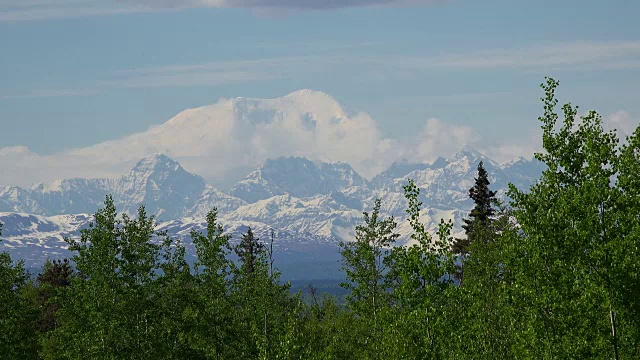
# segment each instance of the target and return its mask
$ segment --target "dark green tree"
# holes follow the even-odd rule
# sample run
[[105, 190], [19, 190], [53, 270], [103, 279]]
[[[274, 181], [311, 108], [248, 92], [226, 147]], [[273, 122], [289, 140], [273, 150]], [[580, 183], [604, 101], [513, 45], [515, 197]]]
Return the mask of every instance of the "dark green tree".
[[247, 231], [244, 235], [243, 233], [240, 243], [234, 248], [234, 250], [240, 261], [242, 270], [247, 276], [251, 276], [256, 270], [257, 262], [266, 254], [266, 250], [264, 244], [260, 242], [258, 238], [254, 237], [254, 234], [250, 227]]
[[[9, 359], [21, 359], [36, 358], [38, 349], [37, 336], [34, 324], [34, 313], [29, 302], [24, 300], [23, 291], [30, 285], [29, 276], [24, 267], [23, 262], [13, 262], [10, 255], [6, 252], [0, 252], [0, 353], [2, 357]], [[2, 223], [0, 223], [0, 238], [2, 231]]]
[[496, 193], [489, 188], [490, 182], [488, 178], [488, 174], [483, 165], [483, 161], [480, 161], [477, 170], [477, 176], [475, 179], [475, 184], [469, 191], [469, 197], [473, 200], [474, 206], [469, 215], [469, 218], [463, 219], [464, 224], [461, 226], [465, 231], [466, 237], [457, 239], [453, 244], [452, 249], [454, 253], [459, 255], [460, 267], [456, 273], [456, 277], [462, 284], [464, 273], [464, 264], [470, 253], [470, 244], [479, 241], [487, 243], [495, 238], [495, 234], [492, 228], [492, 223], [495, 213], [494, 206], [497, 202]]
[[241, 241], [234, 249], [239, 259], [239, 265], [233, 271], [231, 291], [232, 302], [235, 306], [235, 319], [236, 329], [239, 333], [236, 337], [243, 340], [236, 347], [233, 357], [240, 358], [254, 358], [267, 359], [274, 358], [281, 350], [281, 340], [286, 328], [295, 308], [295, 301], [289, 293], [290, 284], [280, 284], [280, 273], [275, 269], [271, 272], [271, 266], [265, 247], [254, 234], [252, 230], [248, 229], [247, 233], [243, 234]]
[[476, 240], [487, 241], [487, 231], [490, 227], [492, 219], [495, 214], [494, 206], [497, 202], [496, 193], [489, 188], [490, 182], [488, 178], [488, 174], [483, 165], [483, 161], [480, 161], [477, 170], [477, 176], [475, 179], [475, 184], [469, 191], [469, 197], [474, 201], [474, 207], [471, 211], [468, 218], [463, 220], [464, 224], [462, 227], [465, 231], [467, 237], [463, 239], [457, 239], [454, 243], [452, 249], [456, 254], [465, 255], [469, 253], [468, 245]]
[[68, 259], [58, 260], [47, 260], [41, 272], [37, 277], [37, 282], [38, 304], [41, 310], [39, 318], [37, 322], [37, 327], [40, 332], [46, 332], [55, 329], [56, 325], [56, 313], [59, 307], [58, 303], [55, 299], [57, 292], [70, 285], [74, 275], [74, 271]]

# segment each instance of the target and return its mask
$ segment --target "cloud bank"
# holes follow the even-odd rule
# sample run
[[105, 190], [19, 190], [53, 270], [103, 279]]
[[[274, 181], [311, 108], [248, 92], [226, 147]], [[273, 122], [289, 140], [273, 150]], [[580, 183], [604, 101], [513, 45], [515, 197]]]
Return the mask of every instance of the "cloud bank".
[[[320, 161], [349, 163], [364, 176], [370, 178], [387, 168], [393, 161], [403, 158], [416, 162], [431, 162], [439, 156], [449, 156], [466, 146], [474, 147], [500, 162], [520, 156], [530, 157], [540, 149], [540, 134], [538, 128], [518, 139], [510, 139], [500, 144], [482, 148], [483, 141], [471, 127], [447, 123], [437, 118], [427, 119], [411, 138], [401, 140], [384, 137], [376, 121], [365, 113], [348, 114], [335, 99], [324, 93], [310, 90], [300, 90], [285, 96], [273, 99], [255, 99], [247, 98], [223, 99], [215, 104], [183, 111], [165, 123], [123, 138], [49, 155], [35, 154], [25, 147], [0, 148], [0, 184], [28, 186], [37, 182], [51, 182], [58, 179], [77, 177], [89, 178], [118, 176], [127, 171], [142, 157], [155, 153], [164, 153], [181, 162], [186, 169], [202, 176], [215, 184], [229, 186], [267, 159], [282, 156], [301, 156]], [[628, 112], [620, 111], [604, 118], [604, 127], [617, 129], [621, 136], [630, 135], [639, 123]]]
[[183, 111], [162, 125], [119, 139], [49, 155], [34, 154], [25, 147], [0, 148], [0, 185], [15, 184], [25, 186], [38, 182], [50, 182], [60, 178], [81, 177], [115, 177], [125, 172], [142, 157], [155, 153], [164, 153], [181, 162], [187, 169], [204, 177], [215, 183], [230, 183], [267, 159], [282, 156], [303, 156], [313, 160], [350, 163], [363, 176], [372, 177], [401, 157], [417, 161], [430, 161], [440, 155], [452, 153], [475, 139], [471, 128], [447, 124], [435, 118], [425, 121], [423, 129], [407, 142], [382, 136], [377, 122], [365, 113], [347, 114], [331, 96], [317, 91], [301, 90], [277, 99], [250, 99], [246, 98], [224, 99], [213, 105]]

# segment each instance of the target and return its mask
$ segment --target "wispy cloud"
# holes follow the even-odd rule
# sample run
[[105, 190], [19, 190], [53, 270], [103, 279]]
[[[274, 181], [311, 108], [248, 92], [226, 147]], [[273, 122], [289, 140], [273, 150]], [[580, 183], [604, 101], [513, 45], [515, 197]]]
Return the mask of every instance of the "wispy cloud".
[[23, 0], [6, 0], [0, 2], [0, 22], [16, 22], [66, 18], [98, 16], [141, 12], [166, 11], [193, 8], [240, 8], [257, 10], [278, 11], [287, 12], [287, 10], [299, 11], [312, 10], [328, 10], [352, 7], [379, 6], [406, 6], [427, 5], [446, 2], [449, 0]]
[[239, 8], [262, 9], [268, 8], [302, 10], [316, 10], [335, 9], [353, 7], [382, 6], [407, 6], [430, 5], [447, 2], [447, 0], [121, 0], [122, 2], [131, 3], [140, 3], [156, 7], [190, 8], [199, 7], [222, 8]]
[[139, 12], [148, 12], [162, 10], [159, 8], [154, 8], [139, 4], [132, 3], [126, 4], [100, 0], [8, 0], [0, 2], [0, 22], [18, 22], [70, 18], [123, 14]]
[[396, 58], [392, 61], [395, 65], [410, 69], [424, 69], [441, 68], [464, 69], [499, 68], [533, 68], [567, 66], [581, 66], [582, 70], [590, 67], [609, 68], [626, 66], [635, 67], [640, 65], [637, 60], [640, 55], [640, 41], [621, 41], [599, 42], [575, 41], [506, 49], [495, 49], [455, 54], [448, 54], [433, 56], [405, 56]]
[[65, 97], [88, 96], [95, 95], [99, 93], [99, 89], [95, 88], [79, 89], [63, 88], [58, 89], [41, 89], [35, 90], [30, 93], [26, 94], [10, 95], [0, 95], [0, 99], [19, 99], [40, 98], [61, 97]]
[[[381, 68], [391, 75], [416, 70], [459, 70], [470, 69], [539, 68], [543, 69], [552, 66], [568, 66], [571, 70], [575, 66], [582, 70], [595, 68], [604, 69], [618, 68], [623, 66], [636, 67], [640, 66], [640, 41], [630, 41], [626, 42], [571, 42], [507, 49], [499, 49], [453, 54], [436, 55], [428, 54], [417, 56], [398, 55], [378, 56], [361, 55], [358, 51], [334, 52], [330, 55], [309, 55], [243, 60], [217, 61], [193, 64], [183, 64], [122, 70], [118, 72], [119, 75], [128, 74], [139, 76], [154, 76], [160, 74], [184, 74], [216, 72], [246, 72], [255, 73], [263, 71], [273, 74], [291, 75], [287, 72], [304, 71], [330, 71], [339, 66], [356, 66], [378, 72]], [[384, 52], [384, 44], [378, 44], [380, 51]]]
[[[432, 71], [499, 70], [539, 71], [544, 72], [560, 69], [567, 71], [606, 71], [640, 67], [640, 41], [588, 42], [578, 41], [505, 49], [497, 49], [464, 53], [409, 55], [363, 55], [357, 47], [338, 47], [333, 51], [327, 51], [320, 54], [251, 59], [242, 59], [184, 64], [171, 64], [160, 66], [122, 69], [114, 72], [101, 79], [94, 79], [94, 83], [84, 87], [79, 86], [69, 89], [56, 89], [38, 90], [26, 95], [5, 95], [0, 98], [88, 95], [119, 88], [141, 88], [213, 86], [290, 78], [304, 79], [318, 74], [329, 75], [342, 71], [363, 75], [368, 79], [391, 79], [409, 76], [414, 77], [416, 72], [425, 73]], [[376, 44], [380, 53], [384, 53], [385, 44]]]

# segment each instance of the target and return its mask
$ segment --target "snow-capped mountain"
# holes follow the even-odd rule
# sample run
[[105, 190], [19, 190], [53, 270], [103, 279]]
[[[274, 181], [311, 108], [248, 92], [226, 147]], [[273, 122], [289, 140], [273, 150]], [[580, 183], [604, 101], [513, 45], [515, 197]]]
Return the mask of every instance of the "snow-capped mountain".
[[215, 206], [219, 209], [221, 221], [228, 232], [237, 237], [250, 226], [263, 240], [269, 238], [271, 230], [275, 231], [279, 250], [285, 262], [305, 256], [323, 256], [334, 261], [338, 242], [353, 240], [355, 226], [361, 222], [363, 211], [370, 211], [376, 198], [381, 198], [383, 214], [396, 216], [401, 245], [410, 242], [411, 229], [406, 219], [407, 204], [402, 188], [412, 178], [420, 188], [424, 208], [421, 212], [421, 219], [430, 231], [435, 232], [440, 219], [453, 220], [455, 236], [461, 235], [462, 220], [468, 213], [472, 204], [468, 197], [468, 190], [473, 184], [478, 163], [483, 160], [493, 187], [502, 197], [508, 182], [526, 190], [539, 176], [543, 167], [536, 161], [521, 159], [500, 164], [473, 150], [464, 149], [448, 159], [440, 158], [431, 164], [413, 164], [405, 161], [396, 163], [370, 181], [364, 179], [347, 164], [314, 162], [299, 157], [279, 158], [267, 161], [240, 181], [228, 194], [217, 190], [198, 176], [187, 172], [179, 163], [164, 155], [159, 154], [142, 158], [131, 171], [116, 179], [75, 179], [59, 181], [48, 185], [39, 184], [27, 189], [8, 187], [0, 189], [0, 222], [4, 223], [2, 248], [7, 249], [16, 257], [38, 265], [47, 257], [69, 256], [63, 237], [79, 235], [79, 230], [86, 227], [107, 194], [113, 194], [118, 211], [134, 213], [140, 204], [145, 204], [148, 213], [157, 215], [159, 229], [184, 239], [189, 250], [188, 232], [192, 229], [205, 229], [204, 214]]
[[28, 189], [16, 187], [0, 187], [0, 211], [26, 213], [47, 216], [65, 214], [94, 213], [108, 194], [112, 195], [119, 210], [128, 213], [134, 213], [141, 204], [145, 205], [148, 213], [155, 215], [162, 219], [174, 219], [187, 216], [202, 216], [215, 205], [222, 212], [232, 211], [246, 202], [219, 191], [205, 182], [203, 178], [188, 172], [177, 162], [162, 154], [156, 154], [141, 159], [130, 172], [116, 179], [73, 179], [56, 181], [51, 184], [37, 184]]
[[327, 194], [334, 190], [338, 190], [353, 186], [361, 186], [365, 184], [365, 180], [348, 164], [338, 163], [313, 162], [305, 158], [299, 157], [282, 157], [272, 160], [267, 160], [264, 165], [252, 172], [231, 189], [230, 194], [251, 203], [269, 198], [274, 196], [288, 194], [295, 197], [308, 197]]

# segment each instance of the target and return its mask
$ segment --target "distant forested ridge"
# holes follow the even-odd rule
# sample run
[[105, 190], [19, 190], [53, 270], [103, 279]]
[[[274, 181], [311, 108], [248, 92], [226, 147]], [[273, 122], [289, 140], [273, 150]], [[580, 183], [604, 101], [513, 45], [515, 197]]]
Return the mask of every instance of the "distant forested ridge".
[[38, 274], [28, 274], [22, 261], [13, 261], [8, 253], [0, 253], [0, 357], [8, 359], [584, 359], [640, 359], [640, 127], [626, 140], [604, 130], [600, 116], [595, 111], [578, 118], [576, 107], [566, 103], [558, 114], [555, 92], [559, 82], [549, 78], [542, 84], [544, 112], [540, 117], [543, 151], [535, 156], [547, 167], [537, 182], [525, 190], [509, 184], [507, 204], [499, 201], [481, 161], [469, 196], [474, 206], [463, 222], [464, 236], [452, 236], [452, 222], [441, 221], [435, 235], [420, 220], [420, 188], [410, 179], [403, 187], [412, 239], [411, 246], [395, 246], [400, 234], [396, 218], [382, 216], [383, 202], [376, 199], [355, 229], [355, 241], [341, 243], [344, 299], [322, 294], [312, 285], [294, 295], [281, 279], [272, 245], [274, 237], [260, 238], [249, 228], [233, 246], [214, 209], [206, 215], [206, 231], [192, 231], [189, 237], [195, 249], [195, 263], [186, 260], [186, 249], [179, 239], [156, 231], [155, 220], [142, 205], [135, 216], [117, 212], [113, 197], [107, 197], [88, 228], [83, 229], [80, 236], [65, 239], [74, 257], [68, 260], [47, 261]]

